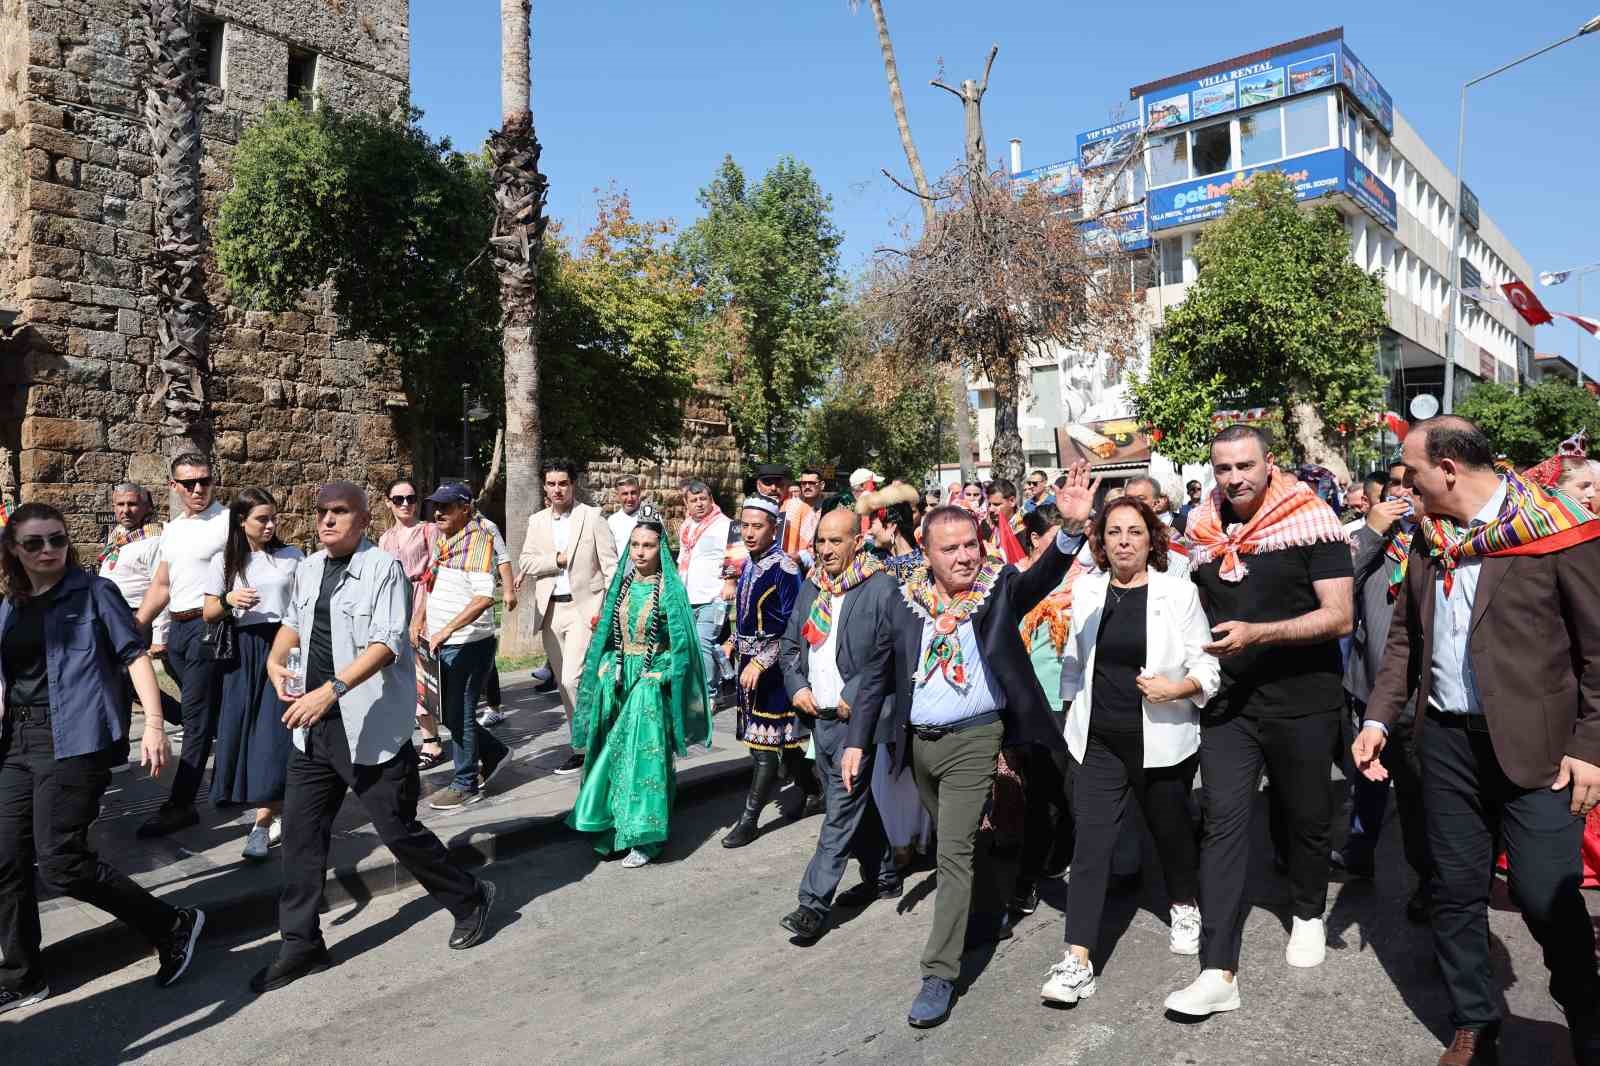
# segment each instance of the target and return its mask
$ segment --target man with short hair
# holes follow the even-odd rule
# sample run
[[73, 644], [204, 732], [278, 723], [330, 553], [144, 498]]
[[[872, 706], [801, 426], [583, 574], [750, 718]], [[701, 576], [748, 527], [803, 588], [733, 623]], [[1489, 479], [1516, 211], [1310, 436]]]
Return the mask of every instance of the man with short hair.
[[1200, 505], [1203, 489], [1202, 483], [1197, 480], [1190, 480], [1185, 485], [1186, 499], [1174, 521], [1174, 528], [1183, 534], [1186, 530], [1188, 519], [1192, 511]]
[[[1366, 476], [1359, 487], [1346, 498], [1349, 509], [1341, 517], [1345, 518], [1344, 530], [1347, 536], [1353, 538], [1357, 532], [1365, 526], [1366, 518], [1372, 507], [1383, 499], [1386, 486], [1386, 476], [1382, 473], [1375, 472]], [[1350, 506], [1349, 501], [1353, 499], [1360, 500], [1360, 506]]]
[[792, 497], [789, 493], [789, 469], [781, 464], [764, 464], [757, 468], [755, 483], [756, 493], [774, 502], [779, 508], [779, 526], [777, 530], [777, 545], [792, 559], [802, 566], [808, 565], [810, 557], [810, 543], [806, 536], [805, 524], [814, 511], [802, 498]]
[[719, 639], [729, 603], [723, 597], [724, 567], [731, 520], [719, 509], [706, 482], [690, 479], [682, 487], [686, 516], [679, 529], [677, 563], [695, 621], [697, 637], [703, 660], [708, 708], [716, 708], [720, 681], [731, 676], [731, 668], [722, 654]]
[[1023, 513], [1030, 513], [1045, 504], [1053, 504], [1054, 500], [1048, 476], [1043, 469], [1034, 469], [1025, 479], [1025, 497], [1021, 506]]
[[[530, 576], [536, 581], [531, 605], [549, 663], [558, 682], [562, 705], [570, 728], [582, 667], [591, 637], [591, 620], [598, 617], [607, 588], [618, 562], [617, 545], [597, 508], [576, 501], [576, 465], [559, 459], [546, 464], [543, 483], [548, 507], [530, 516], [515, 585], [518, 592]], [[560, 776], [575, 773], [583, 768], [583, 753], [573, 748], [565, 761], [553, 771]]]
[[1491, 441], [1469, 420], [1447, 415], [1413, 424], [1402, 446], [1405, 476], [1422, 517], [1397, 576], [1398, 592], [1383, 658], [1352, 753], [1359, 771], [1381, 782], [1388, 731], [1414, 701], [1426, 836], [1433, 865], [1431, 915], [1437, 963], [1449, 993], [1454, 1037], [1439, 1066], [1497, 1064], [1500, 1014], [1487, 917], [1497, 851], [1504, 845], [1511, 895], [1543, 953], [1552, 997], [1564, 1010], [1576, 1063], [1600, 1065], [1600, 977], [1596, 968], [1594, 929], [1583, 901], [1580, 849], [1587, 814], [1600, 802], [1600, 523], [1568, 498], [1509, 472], [1496, 472]]
[[[134, 482], [125, 482], [113, 487], [111, 499], [114, 524], [108, 532], [98, 560], [99, 575], [113, 582], [132, 611], [138, 612], [151, 585], [158, 562], [162, 524], [153, 520], [154, 504], [149, 490]], [[152, 654], [165, 654], [169, 617], [164, 611], [153, 620], [150, 639]], [[164, 720], [181, 722], [182, 712], [179, 702], [163, 691], [161, 697]], [[130, 702], [137, 703], [130, 690]]]
[[1201, 715], [1201, 773], [1205, 822], [1200, 868], [1202, 911], [1201, 973], [1191, 984], [1167, 997], [1166, 1008], [1180, 1015], [1203, 1016], [1240, 1007], [1237, 974], [1247, 897], [1252, 815], [1264, 766], [1272, 781], [1271, 797], [1288, 831], [1288, 870], [1292, 891], [1292, 931], [1284, 957], [1290, 966], [1313, 967], [1325, 960], [1332, 758], [1340, 739], [1344, 701], [1340, 639], [1352, 630], [1352, 562], [1337, 514], [1306, 485], [1274, 464], [1270, 442], [1263, 430], [1236, 424], [1218, 432], [1210, 447], [1217, 488], [1189, 520], [1190, 567], [1216, 638], [1203, 649], [1222, 660], [1222, 689]]
[[168, 800], [136, 830], [139, 837], [160, 837], [199, 823], [195, 802], [215, 737], [222, 674], [202, 643], [206, 625], [201, 612], [212, 560], [224, 550], [229, 528], [228, 509], [213, 500], [214, 479], [209, 459], [196, 453], [185, 453], [172, 460], [170, 487], [179, 497], [183, 511], [168, 522], [161, 535], [154, 576], [135, 616], [141, 626], [151, 626], [164, 610], [171, 610], [165, 666], [181, 688], [183, 742]]
[[[353, 792], [384, 844], [407, 871], [456, 919], [448, 945], [455, 950], [471, 947], [483, 939], [496, 887], [460, 869], [438, 838], [415, 818], [419, 784], [416, 752], [411, 742], [416, 697], [414, 664], [408, 634], [411, 606], [410, 584], [399, 561], [366, 539], [370, 518], [365, 491], [348, 481], [325, 484], [316, 497], [316, 532], [322, 549], [298, 563], [288, 605], [268, 659], [267, 674], [286, 706], [282, 722], [294, 731], [284, 799], [283, 890], [279, 906], [280, 950], [274, 962], [251, 978], [251, 989], [260, 995], [332, 966], [319, 926], [332, 826], [348, 791]], [[298, 647], [303, 652], [304, 675], [291, 675], [286, 663], [290, 652]]]
[[1022, 617], [1059, 584], [1080, 546], [1097, 485], [1090, 487], [1086, 463], [1075, 464], [1056, 500], [1065, 528], [1025, 572], [985, 552], [976, 516], [958, 506], [937, 506], [925, 516], [921, 533], [928, 566], [913, 573], [890, 604], [850, 716], [848, 743], [840, 759], [841, 786], [849, 794], [862, 776], [867, 753], [878, 741], [893, 745], [893, 773], [910, 763], [924, 804], [936, 819], [938, 877], [932, 928], [921, 959], [922, 985], [906, 1019], [912, 1027], [929, 1028], [945, 1022], [951, 1010], [972, 903], [977, 834], [992, 788], [1000, 749], [1035, 743], [1058, 752], [1066, 751], [1060, 725], [1032, 669], [1019, 629]]
[[638, 519], [642, 496], [640, 483], [637, 477], [629, 475], [622, 478], [616, 485], [615, 492], [619, 508], [607, 517], [606, 521], [612, 535], [613, 542], [618, 548], [619, 554], [626, 554], [625, 550]]
[[815, 546], [819, 561], [801, 588], [781, 643], [782, 677], [792, 705], [809, 720], [817, 770], [823, 784], [824, 818], [818, 842], [798, 891], [798, 907], [779, 922], [802, 943], [813, 942], [827, 930], [835, 893], [852, 853], [860, 866], [862, 883], [839, 897], [838, 902], [850, 907], [901, 896], [903, 887], [871, 792], [873, 749], [866, 751], [859, 776], [850, 789], [843, 788], [836, 766], [847, 741], [849, 717], [881, 626], [889, 624], [888, 605], [899, 589], [878, 558], [864, 551], [858, 518], [850, 508], [836, 508], [820, 519]]
[[1000, 520], [1010, 524], [1014, 532], [1020, 532], [1020, 525], [1018, 521], [1018, 496], [1016, 486], [1009, 479], [997, 478], [989, 484], [987, 497], [991, 522], [997, 528]]

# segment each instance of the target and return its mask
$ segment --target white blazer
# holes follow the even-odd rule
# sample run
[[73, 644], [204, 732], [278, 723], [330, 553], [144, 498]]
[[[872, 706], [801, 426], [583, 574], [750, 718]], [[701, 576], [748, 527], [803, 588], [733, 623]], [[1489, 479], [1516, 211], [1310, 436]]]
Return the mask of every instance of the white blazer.
[[[1213, 636], [1193, 582], [1151, 569], [1148, 573], [1146, 660], [1142, 673], [1177, 680], [1190, 676], [1202, 686], [1199, 697], [1158, 704], [1142, 702], [1144, 767], [1160, 767], [1178, 764], [1198, 750], [1200, 734], [1198, 712], [1217, 693], [1221, 671], [1217, 659], [1201, 649]], [[1074, 758], [1082, 763], [1089, 733], [1098, 634], [1110, 579], [1108, 572], [1083, 573], [1073, 585], [1070, 634], [1063, 650], [1060, 695], [1064, 703], [1070, 703], [1063, 733]]]

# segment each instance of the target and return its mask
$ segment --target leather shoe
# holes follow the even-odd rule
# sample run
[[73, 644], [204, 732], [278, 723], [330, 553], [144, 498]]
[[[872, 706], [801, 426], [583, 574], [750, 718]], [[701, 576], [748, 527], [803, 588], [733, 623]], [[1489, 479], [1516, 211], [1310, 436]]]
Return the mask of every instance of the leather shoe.
[[825, 930], [827, 923], [825, 918], [809, 907], [799, 906], [780, 920], [780, 926], [794, 935], [795, 939], [802, 943], [811, 943], [820, 937]]
[[158, 838], [198, 824], [199, 818], [196, 809], [192, 806], [176, 807], [162, 806], [156, 813], [138, 827], [136, 837], [144, 839]]
[[1451, 1044], [1438, 1061], [1438, 1066], [1499, 1066], [1498, 1034], [1490, 1031], [1463, 1028], [1456, 1031]]
[[447, 944], [452, 949], [460, 950], [472, 947], [481, 941], [487, 929], [489, 917], [496, 894], [496, 886], [490, 881], [479, 879], [480, 897], [479, 906], [465, 918], [456, 921], [452, 935]]
[[898, 898], [904, 893], [900, 882], [888, 885], [863, 881], [837, 896], [835, 901], [836, 905], [847, 907], [865, 907], [876, 901]]
[[249, 982], [252, 991], [261, 994], [283, 988], [304, 977], [323, 972], [335, 964], [323, 945], [308, 954], [293, 958], [281, 956], [270, 965], [255, 974]]

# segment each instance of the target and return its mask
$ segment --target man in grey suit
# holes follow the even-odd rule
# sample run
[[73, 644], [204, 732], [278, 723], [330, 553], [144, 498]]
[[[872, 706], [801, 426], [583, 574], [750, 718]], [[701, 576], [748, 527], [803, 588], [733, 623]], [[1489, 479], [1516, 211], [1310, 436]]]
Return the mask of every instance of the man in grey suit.
[[858, 516], [842, 507], [822, 516], [812, 545], [818, 561], [800, 591], [781, 644], [780, 659], [786, 689], [795, 708], [813, 719], [812, 731], [817, 769], [824, 785], [825, 814], [816, 850], [798, 889], [799, 906], [779, 923], [801, 943], [811, 943], [826, 930], [836, 890], [852, 853], [860, 864], [863, 882], [838, 898], [848, 907], [900, 896], [902, 887], [888, 841], [871, 798], [871, 749], [857, 778], [847, 789], [838, 770], [838, 759], [848, 740], [849, 718], [859, 685], [898, 585], [877, 559], [864, 551]]

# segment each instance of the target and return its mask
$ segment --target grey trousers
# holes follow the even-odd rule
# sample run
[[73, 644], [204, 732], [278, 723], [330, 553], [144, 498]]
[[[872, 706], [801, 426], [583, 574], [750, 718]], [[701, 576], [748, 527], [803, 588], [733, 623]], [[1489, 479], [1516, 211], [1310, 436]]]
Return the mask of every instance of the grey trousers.
[[898, 883], [899, 877], [879, 814], [872, 799], [871, 783], [876, 746], [866, 752], [853, 791], [845, 792], [837, 765], [847, 742], [848, 722], [812, 719], [816, 766], [823, 783], [825, 810], [816, 850], [805, 872], [798, 891], [799, 903], [826, 917], [852, 854], [858, 861], [863, 882], [888, 886]]
[[1004, 729], [998, 721], [928, 741], [911, 740], [911, 761], [915, 779], [925, 807], [934, 815], [937, 834], [937, 884], [933, 923], [921, 961], [923, 976], [957, 981], [973, 895], [976, 838], [991, 790]]

